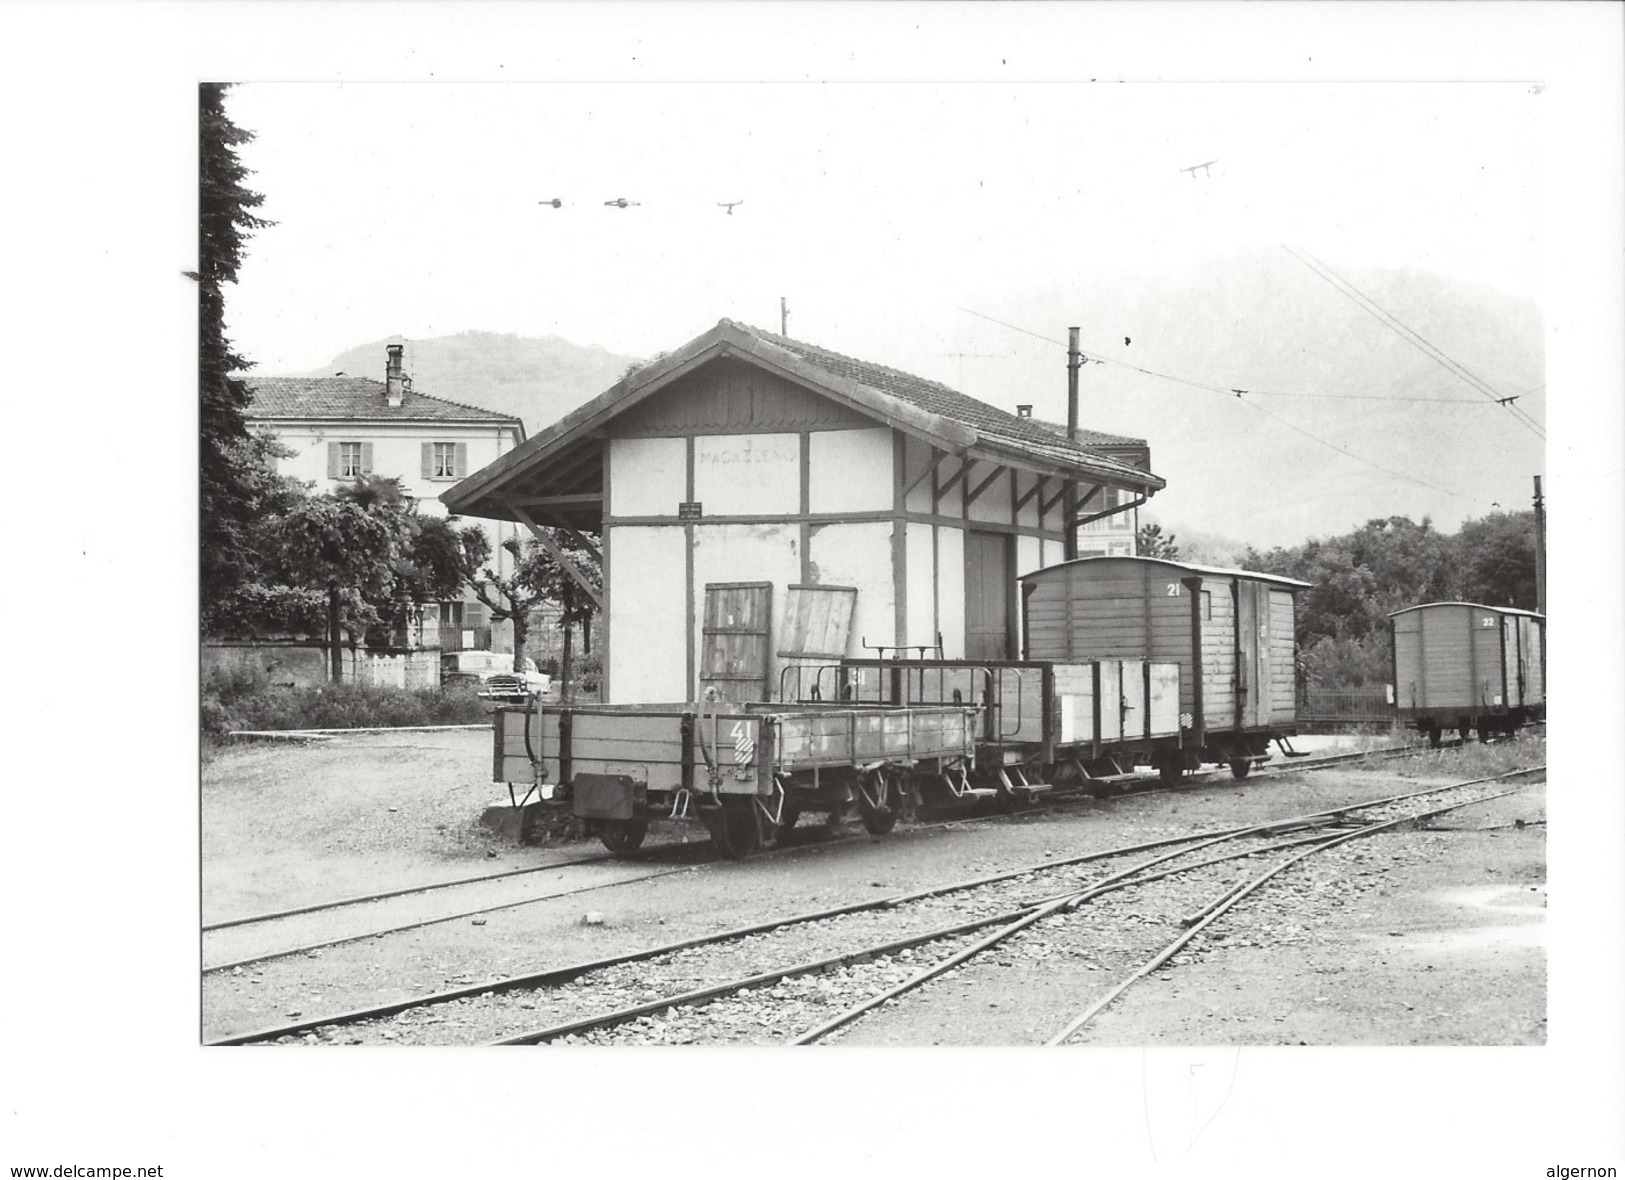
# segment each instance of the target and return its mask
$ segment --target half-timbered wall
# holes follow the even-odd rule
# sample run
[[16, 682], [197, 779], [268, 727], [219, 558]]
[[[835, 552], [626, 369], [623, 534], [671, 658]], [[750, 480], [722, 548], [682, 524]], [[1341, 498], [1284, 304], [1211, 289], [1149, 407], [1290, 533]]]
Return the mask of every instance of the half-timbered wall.
[[706, 583], [769, 581], [773, 583], [770, 685], [776, 689], [785, 588], [796, 583], [853, 586], [857, 591], [847, 655], [862, 655], [862, 645], [931, 646], [941, 634], [945, 657], [965, 654], [966, 530], [1010, 536], [1010, 601], [1019, 601], [1015, 576], [1062, 560], [1062, 482], [980, 460], [949, 456], [751, 364], [727, 357], [687, 373], [608, 424], [605, 521], [607, 574], [607, 699], [618, 704], [693, 699]]

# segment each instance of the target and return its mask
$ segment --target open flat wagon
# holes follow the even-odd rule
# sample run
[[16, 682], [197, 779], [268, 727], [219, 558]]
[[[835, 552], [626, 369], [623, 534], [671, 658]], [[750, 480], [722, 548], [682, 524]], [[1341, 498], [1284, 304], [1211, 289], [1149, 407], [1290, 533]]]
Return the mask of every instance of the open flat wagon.
[[839, 816], [854, 803], [865, 828], [880, 836], [892, 828], [918, 780], [939, 778], [974, 757], [980, 710], [969, 704], [895, 708], [876, 705], [782, 705], [708, 701], [696, 705], [537, 705], [496, 710], [494, 780], [524, 787], [548, 805], [569, 808], [617, 854], [636, 850], [654, 818], [703, 822], [723, 855], [738, 859], [771, 842], [806, 812]]
[[786, 669], [780, 694], [808, 700], [837, 699], [902, 707], [971, 703], [980, 707], [973, 757], [943, 774], [935, 785], [957, 798], [995, 797], [1002, 808], [1013, 807], [1055, 787], [1103, 783], [1129, 776], [1134, 763], [1152, 761], [1157, 751], [1180, 746], [1180, 670], [1176, 663], [1129, 659], [1068, 662], [1047, 660], [991, 661], [918, 658], [848, 658], [826, 667]]

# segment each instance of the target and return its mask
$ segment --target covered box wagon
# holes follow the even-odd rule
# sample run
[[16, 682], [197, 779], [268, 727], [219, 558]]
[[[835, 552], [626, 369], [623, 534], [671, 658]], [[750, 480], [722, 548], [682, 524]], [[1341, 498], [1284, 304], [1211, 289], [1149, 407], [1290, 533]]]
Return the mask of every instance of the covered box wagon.
[[1237, 777], [1245, 777], [1252, 765], [1268, 759], [1271, 742], [1296, 733], [1295, 593], [1309, 584], [1272, 574], [1190, 565], [1160, 558], [1086, 557], [1044, 568], [1022, 576], [1023, 655], [1031, 660], [1169, 663], [1179, 665], [1180, 716], [1178, 737], [1155, 742], [1151, 760], [1170, 782], [1203, 761], [1228, 763]]
[[1456, 728], [1463, 738], [1474, 728], [1481, 739], [1495, 733], [1511, 733], [1523, 722], [1544, 718], [1545, 616], [1522, 609], [1458, 602], [1445, 602], [1412, 606], [1390, 614], [1395, 702], [1400, 718], [1439, 744], [1444, 731]]

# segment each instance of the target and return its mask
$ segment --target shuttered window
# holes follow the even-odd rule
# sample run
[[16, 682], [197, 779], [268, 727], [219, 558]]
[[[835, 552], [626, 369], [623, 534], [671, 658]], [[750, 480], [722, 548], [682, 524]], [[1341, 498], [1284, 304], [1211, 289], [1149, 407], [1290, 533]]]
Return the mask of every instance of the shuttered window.
[[372, 472], [372, 444], [361, 442], [335, 442], [328, 445], [328, 474], [330, 478], [353, 479]]
[[443, 480], [459, 479], [467, 476], [467, 443], [434, 442], [422, 444], [422, 475], [424, 479]]

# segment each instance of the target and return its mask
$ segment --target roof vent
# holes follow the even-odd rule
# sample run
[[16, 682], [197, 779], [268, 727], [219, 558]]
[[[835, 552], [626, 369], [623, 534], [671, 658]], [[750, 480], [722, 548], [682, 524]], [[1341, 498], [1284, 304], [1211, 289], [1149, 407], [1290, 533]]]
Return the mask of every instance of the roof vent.
[[1030, 404], [1017, 404], [1016, 409], [1018, 418], [1028, 419], [1032, 417], [1033, 406]]

